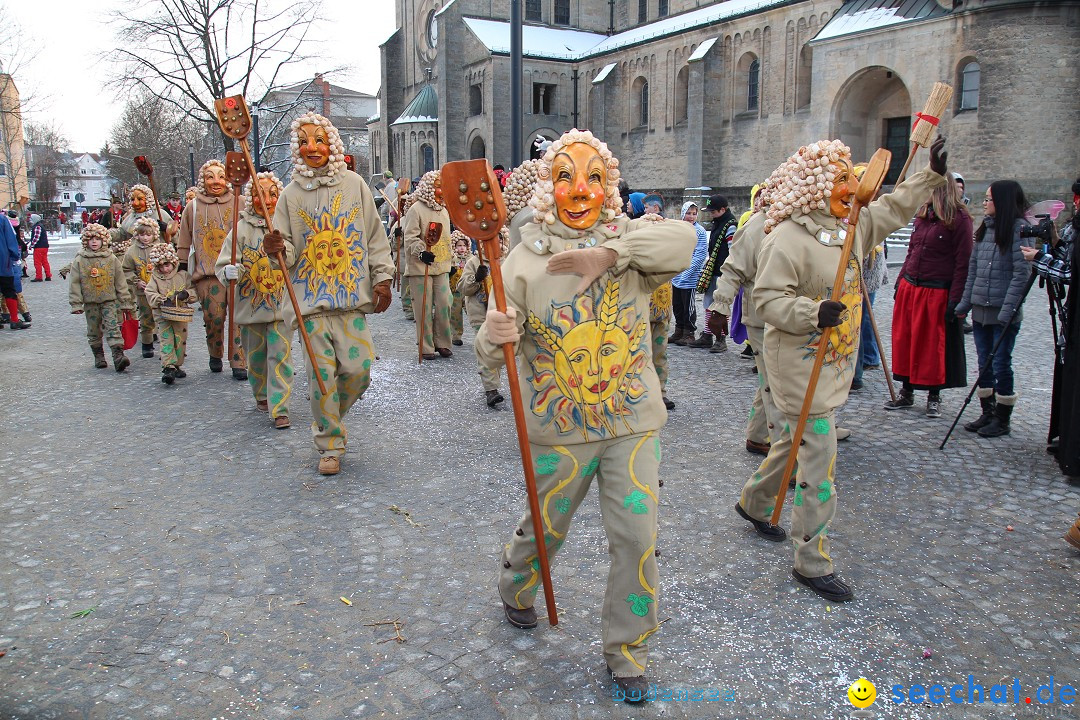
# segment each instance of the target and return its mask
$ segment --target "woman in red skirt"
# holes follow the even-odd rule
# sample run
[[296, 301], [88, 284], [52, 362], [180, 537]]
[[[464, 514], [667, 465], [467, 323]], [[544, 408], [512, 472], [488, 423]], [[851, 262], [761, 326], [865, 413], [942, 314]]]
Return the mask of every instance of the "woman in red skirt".
[[884, 408], [890, 410], [906, 409], [914, 406], [914, 390], [928, 390], [926, 415], [933, 418], [940, 417], [940, 389], [966, 386], [966, 362], [962, 326], [954, 311], [963, 294], [973, 242], [973, 225], [971, 217], [962, 203], [956, 183], [950, 182], [934, 191], [929, 201], [918, 211], [904, 264], [897, 278], [893, 317], [892, 345], [894, 378], [904, 384], [897, 400], [885, 402]]

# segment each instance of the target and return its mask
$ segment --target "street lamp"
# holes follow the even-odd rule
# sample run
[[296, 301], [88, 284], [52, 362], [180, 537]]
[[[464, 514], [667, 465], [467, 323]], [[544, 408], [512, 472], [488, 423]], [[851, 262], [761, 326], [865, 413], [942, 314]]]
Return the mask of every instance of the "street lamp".
[[194, 146], [189, 144], [189, 152], [190, 174], [190, 186], [196, 186], [195, 171]]
[[510, 68], [511, 76], [511, 163], [512, 167], [516, 167], [522, 163], [522, 124], [523, 120], [522, 55], [522, 23], [521, 0], [511, 0], [511, 17], [510, 22], [511, 36], [510, 40], [511, 52]]
[[260, 138], [259, 140], [259, 104], [256, 102], [251, 105], [253, 144], [253, 153], [256, 172], [261, 171]]

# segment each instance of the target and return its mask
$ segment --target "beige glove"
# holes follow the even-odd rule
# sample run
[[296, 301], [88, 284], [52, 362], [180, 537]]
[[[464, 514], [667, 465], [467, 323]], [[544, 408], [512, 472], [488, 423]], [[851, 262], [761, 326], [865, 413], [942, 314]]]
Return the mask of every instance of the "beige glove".
[[516, 322], [516, 312], [514, 308], [508, 307], [506, 313], [495, 310], [489, 310], [486, 314], [487, 335], [490, 341], [498, 345], [502, 345], [506, 343], [516, 343], [520, 337]]
[[575, 294], [581, 294], [606, 271], [615, 265], [618, 255], [613, 249], [602, 247], [578, 249], [561, 252], [552, 256], [547, 263], [547, 273], [552, 274], [576, 274], [583, 278], [575, 290]]

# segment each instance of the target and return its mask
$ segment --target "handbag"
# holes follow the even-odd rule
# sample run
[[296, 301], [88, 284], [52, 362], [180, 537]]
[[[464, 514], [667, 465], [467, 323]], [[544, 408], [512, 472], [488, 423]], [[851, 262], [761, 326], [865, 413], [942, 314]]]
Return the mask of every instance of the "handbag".
[[139, 335], [139, 323], [131, 311], [125, 310], [123, 313], [123, 318], [120, 328], [125, 350], [131, 350], [135, 345]]
[[729, 330], [732, 341], [737, 344], [746, 342], [747, 338], [747, 333], [746, 328], [742, 321], [742, 304], [744, 289], [741, 287], [732, 304], [731, 315], [729, 319]]

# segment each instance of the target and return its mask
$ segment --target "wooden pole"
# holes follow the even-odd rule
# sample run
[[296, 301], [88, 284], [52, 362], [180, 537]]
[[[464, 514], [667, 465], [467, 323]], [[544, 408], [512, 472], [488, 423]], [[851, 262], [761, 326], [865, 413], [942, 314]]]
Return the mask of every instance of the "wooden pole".
[[[871, 299], [865, 284], [864, 278], [860, 277], [860, 283], [864, 307], [871, 325], [881, 360], [881, 365], [884, 372], [891, 399], [894, 403], [897, 399], [897, 397], [887, 358], [887, 354], [881, 340], [881, 336], [873, 312]], [[859, 351], [861, 354], [862, 350], [860, 347]]]
[[423, 344], [425, 329], [425, 322], [427, 314], [426, 304], [427, 294], [427, 285], [429, 277], [430, 266], [425, 263], [424, 283], [422, 293], [422, 300], [418, 313], [413, 314], [418, 315], [417, 320], [419, 329], [418, 344], [418, 364], [422, 364], [423, 358]]
[[[847, 268], [855, 240], [858, 219], [861, 209], [873, 199], [881, 185], [888, 168], [891, 155], [887, 150], [879, 149], [871, 159], [859, 185], [852, 207], [845, 239], [829, 299], [840, 302], [842, 298]], [[779, 488], [770, 522], [776, 526], [779, 522], [788, 487], [787, 479], [791, 477], [794, 470], [806, 423], [814, 399], [830, 338], [836, 327], [822, 328], [812, 370], [797, 423], [792, 429], [791, 445]]]
[[[236, 331], [235, 322], [235, 293], [236, 279], [228, 279], [228, 337], [230, 354], [234, 352], [235, 336]], [[233, 184], [233, 191], [234, 196], [231, 241], [231, 257], [230, 264], [235, 266], [237, 262], [237, 243], [239, 199], [243, 187]]]
[[[459, 194], [466, 195], [470, 203], [481, 202], [470, 220], [465, 209], [471, 205], [448, 201], [447, 209], [455, 226], [484, 246], [481, 256], [481, 262], [486, 254], [496, 309], [505, 314], [507, 306], [500, 263], [499, 230], [505, 222], [509, 220], [501, 191], [491, 168], [484, 159], [446, 163], [442, 169], [442, 186], [460, 189], [459, 183], [465, 186]], [[502, 347], [526, 489], [537, 553], [537, 563], [543, 587], [549, 623], [553, 626], [558, 625], [558, 619], [533, 462], [526, 423], [523, 398], [518, 376], [514, 343], [504, 343]]]

